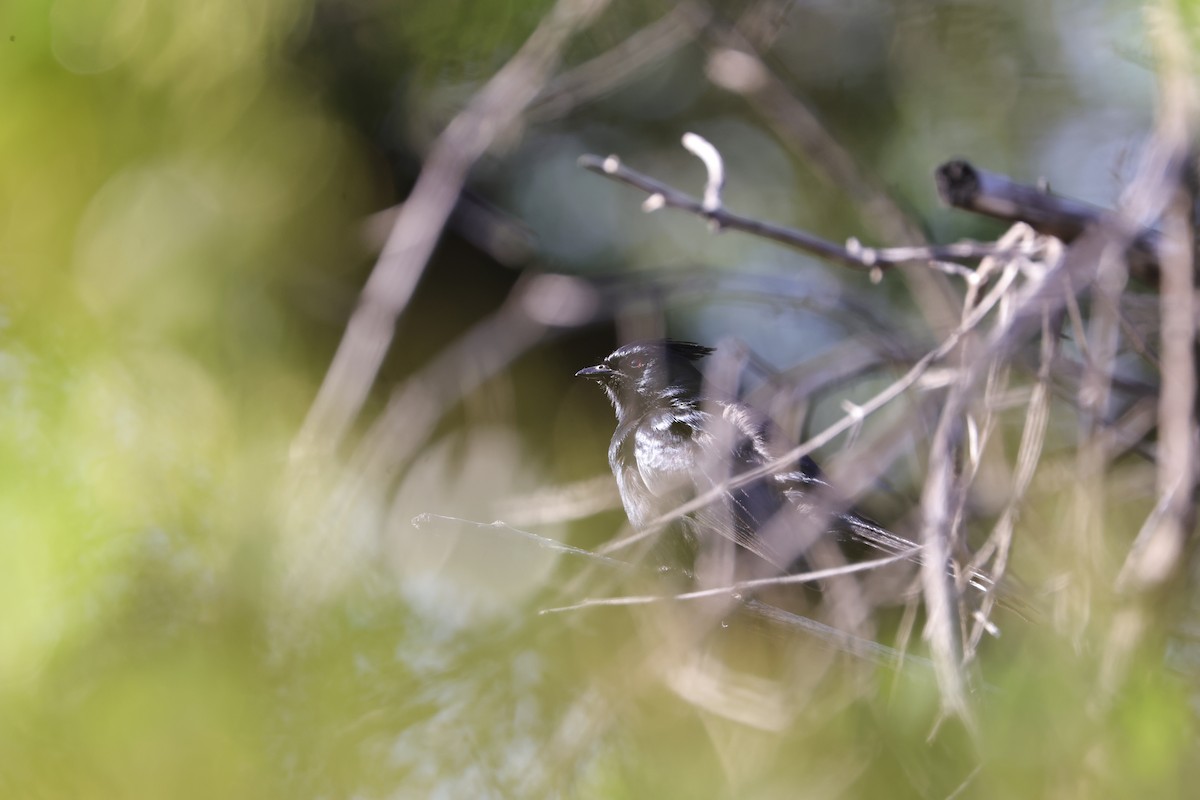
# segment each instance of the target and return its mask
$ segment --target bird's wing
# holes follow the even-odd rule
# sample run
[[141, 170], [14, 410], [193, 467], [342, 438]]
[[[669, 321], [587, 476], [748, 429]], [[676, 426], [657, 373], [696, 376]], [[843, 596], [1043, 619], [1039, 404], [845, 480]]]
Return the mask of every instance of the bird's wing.
[[[648, 414], [635, 431], [634, 453], [639, 474], [647, 489], [663, 502], [662, 514], [755, 465], [746, 461], [745, 435], [738, 427], [723, 431], [704, 410], [672, 408]], [[787, 564], [757, 536], [758, 529], [781, 507], [781, 496], [762, 480], [724, 493], [721, 498], [689, 513], [692, 529], [702, 538], [710, 532], [724, 537], [782, 569]]]
[[634, 431], [633, 453], [637, 469], [648, 491], [656, 497], [681, 502], [679, 495], [692, 486], [692, 473], [695, 465], [701, 457], [701, 444], [699, 439], [702, 434], [705, 414], [697, 409], [685, 413], [672, 409], [663, 409], [646, 415]]

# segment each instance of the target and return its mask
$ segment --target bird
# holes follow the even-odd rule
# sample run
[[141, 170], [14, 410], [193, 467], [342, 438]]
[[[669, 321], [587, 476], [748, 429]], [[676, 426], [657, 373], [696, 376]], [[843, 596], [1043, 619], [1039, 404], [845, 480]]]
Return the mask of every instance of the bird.
[[[715, 349], [689, 341], [663, 339], [637, 341], [621, 346], [597, 364], [579, 370], [575, 376], [599, 383], [615, 410], [617, 424], [607, 454], [626, 514], [636, 530], [657, 528], [664, 517], [695, 498], [717, 494], [714, 499], [682, 517], [683, 534], [694, 550], [724, 553], [728, 569], [728, 550], [719, 544], [732, 543], [737, 579], [767, 577], [797, 570], [809, 548], [830, 533], [843, 546], [918, 560], [921, 546], [852, 510], [831, 506], [831, 489], [815, 461], [807, 456], [790, 461], [780, 460], [780, 436], [766, 417], [742, 401], [707, 394], [699, 363]], [[730, 486], [728, 480], [756, 468], [766, 471], [761, 477]], [[979, 574], [971, 582], [988, 580]]]

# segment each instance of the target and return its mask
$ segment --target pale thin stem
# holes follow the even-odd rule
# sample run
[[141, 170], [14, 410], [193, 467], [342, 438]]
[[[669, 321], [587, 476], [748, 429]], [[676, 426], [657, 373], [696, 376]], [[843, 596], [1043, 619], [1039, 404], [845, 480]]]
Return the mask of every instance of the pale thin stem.
[[594, 607], [634, 606], [669, 601], [686, 601], [714, 597], [731, 596], [737, 599], [740, 594], [757, 589], [815, 582], [831, 578], [864, 572], [911, 558], [919, 552], [919, 546], [888, 557], [825, 569], [765, 578], [742, 581], [723, 586], [670, 595], [648, 595], [605, 598], [588, 598], [572, 605], [543, 609], [538, 613], [545, 614], [559, 613]]

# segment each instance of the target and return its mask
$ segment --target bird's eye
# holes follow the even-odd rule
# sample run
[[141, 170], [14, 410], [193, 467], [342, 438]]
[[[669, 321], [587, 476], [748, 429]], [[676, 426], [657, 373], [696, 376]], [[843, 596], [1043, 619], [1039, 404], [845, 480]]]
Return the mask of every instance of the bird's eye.
[[642, 369], [645, 365], [645, 359], [638, 357], [632, 357], [627, 361], [627, 365], [631, 368], [636, 369]]

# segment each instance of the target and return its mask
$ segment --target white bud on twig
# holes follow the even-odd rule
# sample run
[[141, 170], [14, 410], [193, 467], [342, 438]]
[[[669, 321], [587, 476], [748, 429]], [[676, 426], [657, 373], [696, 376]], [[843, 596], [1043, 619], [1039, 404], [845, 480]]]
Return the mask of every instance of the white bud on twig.
[[721, 208], [721, 192], [725, 177], [723, 160], [718, 150], [709, 142], [698, 134], [687, 132], [682, 138], [682, 143], [684, 147], [698, 157], [704, 164], [707, 171], [707, 178], [702, 203], [703, 210], [707, 212], [714, 212]]

